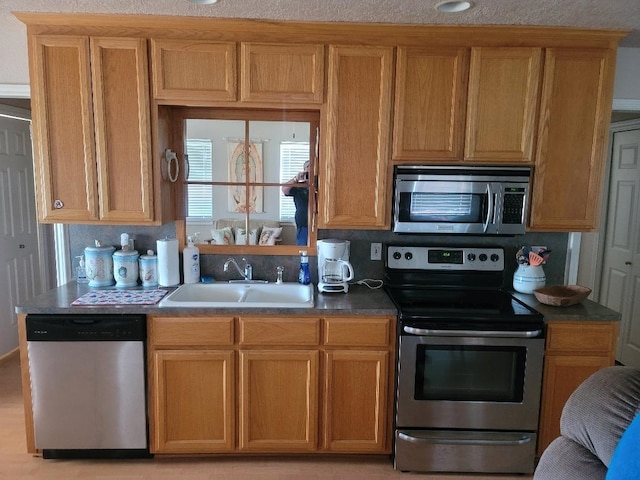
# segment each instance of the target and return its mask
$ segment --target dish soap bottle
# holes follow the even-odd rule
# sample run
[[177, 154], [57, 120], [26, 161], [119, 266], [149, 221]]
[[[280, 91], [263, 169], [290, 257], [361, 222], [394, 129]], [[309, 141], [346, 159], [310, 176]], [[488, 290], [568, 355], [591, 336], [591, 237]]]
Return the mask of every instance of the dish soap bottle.
[[185, 284], [200, 283], [200, 264], [199, 249], [194, 244], [193, 239], [190, 235], [187, 240], [187, 247], [184, 248], [183, 253], [183, 275]]
[[300, 251], [300, 269], [298, 278], [298, 282], [305, 285], [310, 284], [310, 278], [309, 263], [308, 256], [306, 251]]
[[79, 263], [77, 267], [76, 268], [76, 277], [77, 283], [88, 283], [88, 280], [89, 281], [87, 277], [85, 263], [84, 259], [84, 255], [80, 255], [80, 256], [75, 257], [79, 259]]

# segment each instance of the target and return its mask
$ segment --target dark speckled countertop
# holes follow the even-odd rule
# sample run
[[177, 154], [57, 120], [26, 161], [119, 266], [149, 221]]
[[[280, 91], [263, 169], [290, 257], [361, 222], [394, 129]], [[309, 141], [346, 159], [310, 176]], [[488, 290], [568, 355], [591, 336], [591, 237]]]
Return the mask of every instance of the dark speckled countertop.
[[[102, 290], [106, 289], [90, 288], [85, 284], [78, 284], [74, 281], [44, 293], [16, 307], [16, 313], [37, 314], [85, 313], [98, 314], [197, 314], [264, 314], [313, 315], [333, 314], [358, 315], [396, 315], [396, 308], [383, 289], [370, 289], [365, 286], [358, 285], [350, 286], [348, 293], [319, 293], [315, 291], [315, 307], [311, 308], [217, 308], [161, 307], [157, 305], [105, 305], [75, 306], [70, 304], [75, 300], [91, 290]], [[112, 290], [116, 287], [106, 287]]]
[[551, 306], [540, 303], [533, 294], [525, 294], [512, 292], [514, 296], [544, 315], [545, 321], [620, 321], [621, 314], [602, 305], [587, 299], [580, 303], [575, 305], [563, 307]]
[[[78, 284], [74, 281], [44, 293], [15, 308], [17, 313], [38, 313], [55, 314], [84, 313], [127, 314], [131, 313], [158, 314], [243, 314], [247, 315], [259, 313], [269, 314], [306, 315], [396, 315], [396, 308], [383, 289], [371, 289], [361, 285], [350, 286], [349, 293], [319, 293], [315, 291], [315, 308], [270, 308], [266, 309], [244, 308], [209, 308], [161, 307], [157, 305], [144, 305], [76, 306], [70, 305], [73, 301], [91, 290], [86, 284]], [[514, 293], [515, 296], [544, 315], [546, 321], [619, 321], [621, 317], [619, 313], [590, 300], [586, 300], [579, 304], [567, 307], [554, 307], [539, 303], [533, 295]]]

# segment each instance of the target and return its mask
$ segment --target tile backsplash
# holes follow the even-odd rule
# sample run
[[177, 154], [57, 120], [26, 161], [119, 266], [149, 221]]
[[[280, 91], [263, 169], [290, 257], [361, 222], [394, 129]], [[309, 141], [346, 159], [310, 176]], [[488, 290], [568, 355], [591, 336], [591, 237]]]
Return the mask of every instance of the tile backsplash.
[[[350, 260], [354, 268], [356, 280], [369, 279], [382, 279], [384, 270], [384, 261], [370, 261], [370, 243], [375, 242], [386, 244], [436, 246], [454, 247], [459, 246], [499, 246], [505, 248], [506, 279], [509, 284], [517, 265], [515, 258], [517, 250], [523, 245], [544, 246], [553, 251], [544, 267], [548, 285], [563, 284], [566, 260], [568, 233], [528, 233], [520, 236], [506, 237], [450, 236], [434, 235], [399, 235], [390, 231], [370, 230], [319, 230], [318, 239], [334, 238], [351, 241]], [[85, 246], [93, 246], [96, 238], [106, 244], [119, 245], [121, 233], [128, 233], [135, 241], [135, 249], [142, 253], [149, 249], [156, 250], [156, 239], [175, 238], [176, 234], [174, 223], [170, 223], [157, 227], [69, 225], [70, 251], [72, 259], [83, 254]], [[284, 281], [296, 281], [299, 267], [299, 258], [295, 256], [253, 256], [246, 257], [253, 264], [254, 277], [275, 282], [277, 266], [284, 266]], [[236, 277], [231, 273], [223, 272], [223, 265], [228, 255], [201, 255], [201, 275], [209, 275], [219, 280], [226, 280]], [[310, 261], [312, 280], [316, 284], [318, 279], [316, 258], [312, 257]]]

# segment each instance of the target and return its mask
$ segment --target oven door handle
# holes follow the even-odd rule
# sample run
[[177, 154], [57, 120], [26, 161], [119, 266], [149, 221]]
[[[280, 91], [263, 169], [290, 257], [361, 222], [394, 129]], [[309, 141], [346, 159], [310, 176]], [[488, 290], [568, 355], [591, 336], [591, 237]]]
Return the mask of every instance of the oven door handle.
[[529, 443], [533, 441], [533, 436], [529, 435], [523, 435], [516, 439], [499, 439], [463, 438], [450, 438], [440, 437], [428, 438], [412, 436], [402, 432], [398, 432], [398, 438], [405, 441], [413, 443], [419, 443], [432, 444], [436, 443], [440, 444], [487, 445], [521, 445]]
[[468, 330], [451, 330], [429, 329], [424, 329], [407, 326], [403, 327], [404, 332], [414, 335], [423, 336], [469, 337], [488, 337], [511, 338], [534, 338], [539, 336], [543, 333], [541, 329], [529, 331], [490, 331]]

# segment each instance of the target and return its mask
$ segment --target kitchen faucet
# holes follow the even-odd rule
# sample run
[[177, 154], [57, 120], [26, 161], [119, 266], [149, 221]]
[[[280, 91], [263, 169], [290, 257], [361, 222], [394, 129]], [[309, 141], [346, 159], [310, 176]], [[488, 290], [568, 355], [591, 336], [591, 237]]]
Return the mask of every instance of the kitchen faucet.
[[242, 258], [242, 260], [245, 264], [244, 267], [244, 271], [240, 268], [236, 260], [232, 258], [228, 258], [223, 268], [226, 273], [229, 269], [229, 265], [233, 265], [236, 269], [239, 274], [243, 277], [243, 281], [249, 282], [252, 281], [253, 272], [252, 265], [245, 259], [247, 258]]

